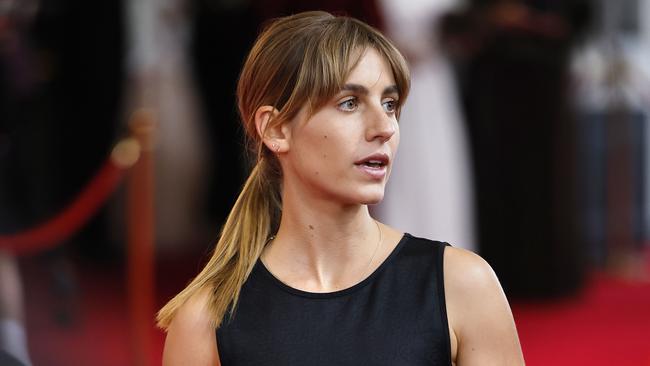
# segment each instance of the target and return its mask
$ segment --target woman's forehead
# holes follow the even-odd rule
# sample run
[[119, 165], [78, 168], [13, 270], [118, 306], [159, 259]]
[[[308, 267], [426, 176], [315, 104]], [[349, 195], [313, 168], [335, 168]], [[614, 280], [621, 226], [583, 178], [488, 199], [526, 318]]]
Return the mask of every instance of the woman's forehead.
[[392, 69], [387, 59], [376, 50], [368, 46], [359, 56], [358, 60], [351, 69], [346, 78], [342, 89], [350, 85], [360, 85], [366, 88], [374, 87], [378, 85], [382, 87], [395, 84], [395, 80]]

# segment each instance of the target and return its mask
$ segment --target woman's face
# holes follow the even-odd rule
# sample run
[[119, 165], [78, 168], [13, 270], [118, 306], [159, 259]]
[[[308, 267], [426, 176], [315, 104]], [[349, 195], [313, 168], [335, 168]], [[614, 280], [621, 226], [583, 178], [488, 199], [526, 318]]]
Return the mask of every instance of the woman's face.
[[290, 135], [288, 152], [280, 157], [284, 176], [284, 189], [319, 199], [338, 201], [343, 204], [373, 204], [381, 201], [399, 142], [399, 128], [395, 113], [399, 100], [395, 80], [388, 64], [373, 48], [368, 48], [349, 76], [342, 90], [323, 107], [309, 117], [305, 106], [289, 124]]

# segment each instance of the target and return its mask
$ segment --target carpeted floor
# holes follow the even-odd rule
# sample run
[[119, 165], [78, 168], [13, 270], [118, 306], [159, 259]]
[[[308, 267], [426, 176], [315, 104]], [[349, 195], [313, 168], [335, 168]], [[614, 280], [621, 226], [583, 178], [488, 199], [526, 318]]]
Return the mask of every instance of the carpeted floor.
[[650, 366], [650, 283], [637, 283], [612, 278], [602, 275], [594, 275], [588, 286], [575, 298], [546, 303], [514, 303], [513, 309], [525, 358], [529, 366], [555, 365], [553, 366], [576, 365], [603, 366], [607, 365], [636, 366]]

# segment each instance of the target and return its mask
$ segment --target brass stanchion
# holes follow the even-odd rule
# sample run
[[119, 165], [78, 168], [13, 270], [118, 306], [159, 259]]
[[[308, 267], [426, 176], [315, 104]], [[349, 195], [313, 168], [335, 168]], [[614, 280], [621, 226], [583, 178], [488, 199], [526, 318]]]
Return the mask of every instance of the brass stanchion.
[[154, 183], [153, 138], [155, 127], [153, 112], [142, 109], [135, 112], [129, 123], [133, 135], [140, 146], [140, 157], [130, 173], [127, 185], [127, 228], [128, 264], [127, 283], [130, 318], [130, 342], [133, 360], [133, 365], [146, 366], [153, 364], [151, 360], [154, 323]]

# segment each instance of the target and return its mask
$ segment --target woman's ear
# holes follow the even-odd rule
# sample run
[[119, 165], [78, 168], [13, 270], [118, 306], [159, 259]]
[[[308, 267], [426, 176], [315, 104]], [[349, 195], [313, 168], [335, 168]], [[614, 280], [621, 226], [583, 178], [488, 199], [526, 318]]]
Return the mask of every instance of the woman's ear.
[[255, 113], [255, 123], [257, 132], [261, 139], [268, 149], [275, 153], [280, 153], [287, 152], [289, 147], [289, 130], [284, 123], [277, 124], [269, 123], [279, 115], [279, 111], [272, 106], [267, 106], [258, 107]]

